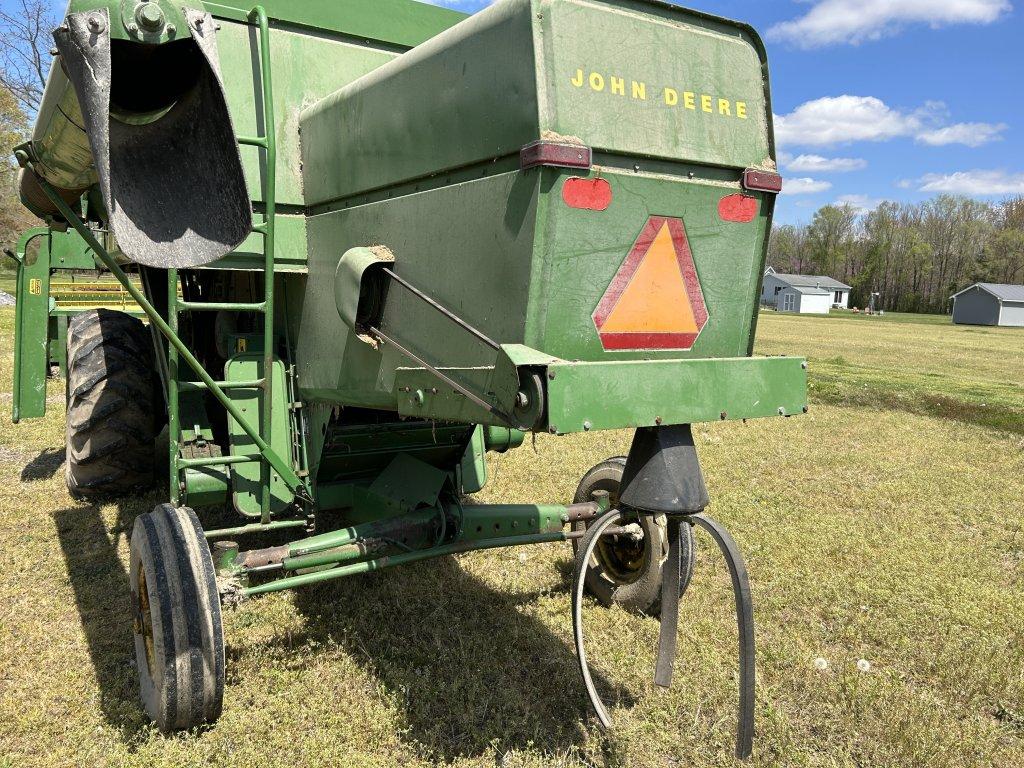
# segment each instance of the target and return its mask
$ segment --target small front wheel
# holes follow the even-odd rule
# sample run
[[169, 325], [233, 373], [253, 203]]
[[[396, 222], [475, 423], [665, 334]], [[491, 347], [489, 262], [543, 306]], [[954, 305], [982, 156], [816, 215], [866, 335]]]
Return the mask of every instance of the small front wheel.
[[134, 638], [142, 701], [147, 714], [165, 734], [215, 722], [221, 714], [225, 675], [225, 658], [220, 601], [211, 554], [197, 517], [191, 509], [163, 504], [136, 519], [131, 538], [130, 575]]
[[[661, 606], [662, 569], [668, 553], [667, 523], [664, 515], [638, 515], [624, 511], [620, 526], [627, 529], [627, 533], [603, 537], [596, 547], [584, 578], [586, 591], [606, 606], [617, 605], [629, 611], [657, 616]], [[591, 502], [593, 491], [607, 491], [612, 508], [617, 508], [619, 491], [626, 462], [626, 457], [614, 457], [600, 463], [587, 472], [579, 484], [574, 499], [575, 503]], [[695, 551], [695, 544], [691, 527], [683, 526], [682, 572], [680, 580], [680, 595], [684, 593], [692, 576]], [[579, 522], [574, 524], [574, 530], [585, 530], [589, 523]], [[578, 552], [578, 540], [573, 540], [574, 553]]]

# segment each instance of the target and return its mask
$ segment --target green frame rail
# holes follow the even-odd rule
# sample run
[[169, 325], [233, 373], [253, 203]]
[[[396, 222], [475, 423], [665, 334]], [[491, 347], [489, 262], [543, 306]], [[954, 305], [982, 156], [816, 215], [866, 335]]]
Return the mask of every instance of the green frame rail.
[[[15, 335], [12, 390], [12, 423], [19, 423], [22, 418], [38, 418], [45, 414], [46, 387], [49, 303], [49, 257], [43, 258], [41, 254], [34, 262], [29, 262], [28, 249], [33, 240], [42, 237], [48, 237], [40, 248], [49, 248], [49, 227], [35, 227], [22, 234], [12, 255], [17, 264], [16, 279]], [[26, 282], [34, 279], [39, 281], [39, 293], [26, 291]], [[42, 354], [29, 354], [26, 346], [42, 347]], [[42, 361], [42, 365], [29, 367], [25, 365], [26, 356], [30, 361], [37, 360]]]

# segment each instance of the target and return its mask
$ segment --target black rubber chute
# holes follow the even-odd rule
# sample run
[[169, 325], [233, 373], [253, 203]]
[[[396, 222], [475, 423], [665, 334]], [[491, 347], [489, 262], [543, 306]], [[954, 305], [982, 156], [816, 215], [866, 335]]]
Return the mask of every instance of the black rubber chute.
[[[111, 116], [111, 86], [112, 78], [110, 21], [106, 8], [70, 15], [54, 35], [59, 53], [79, 100], [111, 229], [122, 252], [130, 261], [159, 268], [184, 268], [205, 265], [229, 253], [244, 241], [252, 229], [252, 211], [235, 133], [225, 99], [219, 68], [212, 16], [186, 8], [191, 38], [171, 44], [196, 46], [204, 61], [193, 87], [179, 97], [167, 111], [154, 119], [132, 122]], [[151, 87], [161, 87], [157, 77]]]
[[671, 515], [687, 515], [701, 512], [710, 502], [694, 444], [690, 424], [677, 425], [640, 428], [636, 430], [621, 483], [620, 505], [643, 512]]

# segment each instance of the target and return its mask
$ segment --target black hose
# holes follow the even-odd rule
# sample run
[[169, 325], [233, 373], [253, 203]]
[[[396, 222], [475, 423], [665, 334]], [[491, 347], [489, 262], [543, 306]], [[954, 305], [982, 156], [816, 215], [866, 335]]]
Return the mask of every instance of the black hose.
[[[661, 625], [658, 662], [655, 681], [659, 685], [667, 686], [671, 680], [678, 620], [679, 576], [681, 565], [681, 534], [683, 525], [694, 524], [709, 532], [720, 548], [729, 568], [736, 604], [739, 639], [739, 712], [735, 755], [741, 760], [751, 756], [754, 730], [755, 646], [753, 612], [748, 574], [739, 549], [728, 531], [714, 520], [701, 513], [682, 517], [670, 517], [668, 525], [669, 553], [663, 572]], [[582, 612], [585, 573], [598, 542], [607, 529], [620, 521], [621, 513], [614, 508], [597, 519], [581, 539], [575, 563], [572, 598], [572, 613], [575, 648], [587, 695], [602, 728], [610, 729], [612, 721], [594, 685], [584, 647]]]

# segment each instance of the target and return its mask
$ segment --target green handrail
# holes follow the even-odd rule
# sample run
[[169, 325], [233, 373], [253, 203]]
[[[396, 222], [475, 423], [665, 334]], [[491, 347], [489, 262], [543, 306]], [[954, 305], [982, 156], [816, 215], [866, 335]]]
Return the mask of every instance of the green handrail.
[[[274, 268], [276, 201], [276, 124], [274, 111], [268, 16], [263, 6], [255, 6], [248, 15], [249, 20], [255, 19], [259, 27], [260, 71], [262, 89], [263, 133], [262, 142], [257, 144], [266, 154], [266, 176], [264, 194], [264, 226], [257, 229], [263, 234], [265, 255], [264, 272], [264, 345], [262, 423], [267, 444], [271, 442], [272, 426], [272, 380], [274, 325]], [[271, 478], [267, 463], [261, 463], [261, 523], [269, 524], [271, 516]]]

